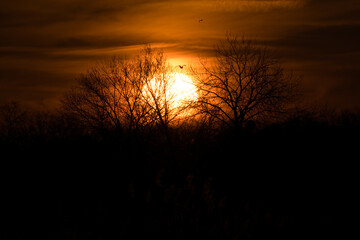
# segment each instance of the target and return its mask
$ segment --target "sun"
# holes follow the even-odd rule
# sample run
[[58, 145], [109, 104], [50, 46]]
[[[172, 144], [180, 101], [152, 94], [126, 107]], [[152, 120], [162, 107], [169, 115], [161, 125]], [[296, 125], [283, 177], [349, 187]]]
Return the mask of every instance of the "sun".
[[191, 78], [187, 75], [182, 73], [172, 72], [165, 76], [161, 75], [152, 78], [148, 84], [144, 86], [143, 93], [145, 97], [149, 102], [153, 106], [157, 108], [163, 108], [167, 105], [169, 110], [179, 116], [183, 116], [187, 115], [189, 111], [188, 111], [187, 107], [189, 103], [196, 101], [198, 97], [197, 90]]
[[178, 108], [176, 107], [181, 107], [182, 105], [192, 101], [195, 101], [197, 98], [197, 90], [191, 78], [188, 76], [182, 73], [173, 73], [171, 77], [172, 79], [172, 83], [169, 88], [169, 91], [173, 93], [173, 107]]

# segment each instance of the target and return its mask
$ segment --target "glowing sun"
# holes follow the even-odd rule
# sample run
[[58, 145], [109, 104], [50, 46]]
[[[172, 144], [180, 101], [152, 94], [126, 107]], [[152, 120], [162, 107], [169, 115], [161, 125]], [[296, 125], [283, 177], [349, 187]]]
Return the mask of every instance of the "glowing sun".
[[[170, 110], [182, 110], [188, 103], [196, 100], [198, 96], [196, 87], [190, 77], [182, 73], [171, 73], [165, 77], [159, 76], [155, 77], [144, 87], [143, 91], [147, 99], [151, 99], [150, 101], [152, 105], [163, 106], [167, 104], [169, 105]], [[183, 115], [182, 113], [178, 115]], [[157, 101], [157, 103], [154, 102]]]
[[197, 98], [197, 91], [191, 78], [188, 76], [184, 74], [180, 73], [176, 73], [171, 76], [173, 80], [169, 90], [170, 92], [174, 93], [174, 100], [173, 107], [178, 107], [187, 102], [196, 100]]

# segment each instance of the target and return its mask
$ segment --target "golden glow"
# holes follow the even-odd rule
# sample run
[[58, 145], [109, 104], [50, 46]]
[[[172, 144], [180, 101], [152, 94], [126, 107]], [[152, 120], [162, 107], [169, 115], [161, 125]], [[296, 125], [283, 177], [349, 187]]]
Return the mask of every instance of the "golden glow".
[[[172, 112], [172, 114], [176, 114], [180, 116], [184, 116], [184, 110], [190, 102], [195, 101], [198, 97], [196, 88], [193, 83], [192, 79], [188, 76], [182, 73], [170, 73], [169, 75], [161, 76], [154, 77], [143, 89], [143, 93], [150, 103], [152, 105], [159, 108], [164, 108], [164, 106], [168, 105], [168, 107]], [[157, 102], [155, 105], [155, 101]]]
[[197, 92], [196, 87], [195, 87], [191, 78], [184, 74], [180, 73], [174, 73], [172, 77], [174, 80], [172, 85], [169, 90], [170, 91], [175, 93], [174, 96], [174, 106], [172, 107], [179, 107], [184, 104], [185, 104], [190, 101], [193, 101], [197, 99]]

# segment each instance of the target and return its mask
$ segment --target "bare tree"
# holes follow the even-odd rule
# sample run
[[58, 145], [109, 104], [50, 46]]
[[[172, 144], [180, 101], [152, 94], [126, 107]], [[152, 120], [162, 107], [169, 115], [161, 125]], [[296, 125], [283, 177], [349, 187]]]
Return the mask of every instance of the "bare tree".
[[131, 59], [115, 57], [110, 60], [97, 64], [84, 74], [79, 77], [77, 86], [73, 88], [71, 92], [66, 95], [63, 101], [65, 109], [77, 114], [83, 122], [91, 126], [102, 129], [137, 130], [149, 126], [159, 126], [167, 131], [168, 126], [177, 117], [176, 110], [172, 107], [173, 97], [169, 90], [172, 84], [171, 73], [171, 68], [166, 59], [162, 51], [152, 49], [151, 47], [147, 47], [142, 50], [140, 54]]
[[288, 104], [294, 99], [294, 94], [295, 83], [291, 74], [286, 74], [283, 68], [279, 62], [265, 47], [257, 46], [253, 41], [228, 34], [225, 40], [220, 42], [216, 48], [216, 59], [214, 63], [210, 65], [201, 60], [201, 70], [194, 75], [197, 76], [196, 82], [199, 92], [199, 97], [197, 107], [199, 111], [210, 119], [214, 120], [218, 123], [237, 128], [243, 127], [245, 123], [251, 120], [258, 120], [265, 117], [273, 117], [285, 112]]
[[124, 58], [114, 57], [112, 59], [101, 62], [89, 69], [86, 73], [81, 75], [78, 79], [77, 84], [63, 99], [63, 105], [67, 111], [73, 112], [80, 118], [82, 122], [89, 126], [99, 129], [110, 129], [123, 130], [123, 128], [133, 129], [142, 124], [148, 111], [141, 102], [141, 93], [138, 87], [141, 83], [142, 74], [133, 69], [137, 67]]
[[27, 116], [27, 112], [23, 110], [17, 102], [10, 102], [0, 106], [0, 137], [10, 142], [16, 140], [16, 138], [25, 133], [26, 131]]
[[149, 109], [149, 115], [151, 119], [154, 124], [159, 126], [164, 129], [166, 129], [171, 121], [171, 98], [173, 97], [168, 95], [168, 94], [172, 84], [170, 75], [171, 71], [169, 64], [166, 61], [166, 59], [162, 52], [156, 53], [154, 58], [154, 51], [150, 48], [145, 48], [142, 54], [137, 58], [138, 72], [143, 73], [146, 77], [142, 78], [141, 84], [138, 87], [139, 92], [141, 92], [143, 104]]

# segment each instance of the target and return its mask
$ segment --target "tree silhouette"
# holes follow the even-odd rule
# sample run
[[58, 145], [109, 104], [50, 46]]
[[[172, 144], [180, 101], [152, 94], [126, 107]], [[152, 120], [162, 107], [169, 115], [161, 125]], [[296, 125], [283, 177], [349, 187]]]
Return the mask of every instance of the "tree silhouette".
[[74, 113], [85, 123], [89, 126], [99, 129], [107, 129], [119, 131], [127, 130], [132, 131], [136, 131], [141, 130], [147, 127], [159, 127], [167, 133], [168, 126], [174, 121], [181, 112], [182, 108], [173, 108], [175, 93], [170, 90], [174, 80], [172, 77], [172, 68], [167, 62], [163, 52], [159, 50], [155, 50], [148, 46], [143, 49], [140, 54], [131, 59], [115, 57], [107, 61], [100, 62], [85, 73], [79, 77], [77, 85], [63, 98], [63, 105], [67, 111]]
[[26, 124], [27, 112], [26, 112], [22, 109], [20, 107], [18, 102], [10, 102], [0, 106], [0, 137], [3, 138], [9, 142], [15, 141], [14, 140], [26, 131]]
[[141, 108], [140, 99], [141, 94], [133, 87], [135, 79], [129, 68], [131, 68], [124, 59], [114, 57], [108, 61], [102, 62], [95, 66], [79, 77], [77, 85], [67, 94], [63, 100], [63, 105], [67, 111], [75, 113], [86, 125], [99, 129], [106, 129], [108, 128], [120, 130], [125, 126], [132, 130], [139, 123], [140, 119], [145, 119], [138, 117], [146, 113], [146, 110]]
[[137, 63], [138, 67], [137, 71], [145, 76], [141, 80], [140, 84], [136, 86], [137, 90], [141, 93], [142, 99], [142, 104], [149, 109], [149, 116], [153, 124], [160, 127], [167, 134], [169, 124], [177, 115], [172, 111], [174, 110], [171, 106], [173, 102], [174, 96], [169, 90], [173, 82], [171, 75], [172, 71], [170, 65], [166, 62], [166, 58], [162, 52], [154, 52], [154, 50], [148, 47], [143, 50], [141, 55], [137, 59]]
[[285, 112], [288, 105], [294, 98], [294, 94], [295, 86], [292, 75], [287, 75], [279, 62], [266, 48], [256, 45], [256, 43], [243, 37], [239, 38], [228, 33], [225, 41], [221, 41], [216, 48], [216, 59], [213, 65], [208, 64], [204, 61], [201, 61], [201, 68], [200, 72], [193, 70], [196, 77], [196, 85], [199, 91], [199, 97], [197, 107], [201, 113], [220, 124], [241, 129], [248, 120], [258, 120], [265, 117], [273, 117]]

